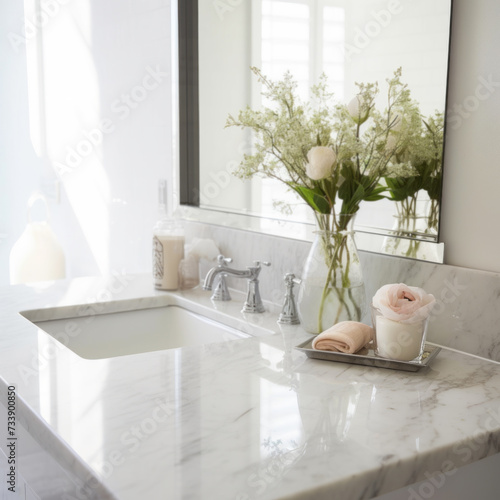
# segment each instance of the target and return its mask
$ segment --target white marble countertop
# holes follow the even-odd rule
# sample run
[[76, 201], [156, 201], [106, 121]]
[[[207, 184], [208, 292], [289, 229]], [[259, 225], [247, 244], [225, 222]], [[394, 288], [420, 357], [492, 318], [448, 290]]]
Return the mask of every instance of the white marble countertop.
[[309, 337], [298, 327], [278, 328], [276, 311], [250, 317], [251, 321], [270, 332], [260, 337], [97, 360], [82, 359], [20, 315], [20, 311], [39, 310], [27, 316], [41, 318], [55, 306], [68, 317], [106, 310], [88, 303], [105, 301], [112, 310], [161, 305], [174, 301], [181, 305], [196, 301], [194, 308], [215, 318], [219, 314], [235, 326], [240, 320], [241, 296], [215, 311], [207, 293], [197, 290], [173, 294], [154, 291], [149, 276], [114, 276], [110, 278], [82, 278], [42, 288], [18, 286], [1, 289], [0, 344], [0, 396], [4, 402], [6, 385], [16, 385], [19, 403], [18, 417], [45, 449], [85, 481], [87, 497], [120, 499], [155, 498], [245, 499], [314, 498], [367, 499], [415, 482], [439, 471], [448, 471], [500, 451], [500, 364], [444, 348], [429, 368], [413, 373], [309, 359], [293, 347]]

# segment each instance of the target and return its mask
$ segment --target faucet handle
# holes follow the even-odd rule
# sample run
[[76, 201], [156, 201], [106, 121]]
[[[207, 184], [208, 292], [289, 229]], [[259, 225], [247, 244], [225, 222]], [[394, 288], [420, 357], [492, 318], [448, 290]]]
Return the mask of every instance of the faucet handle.
[[225, 256], [221, 254], [219, 254], [217, 258], [217, 263], [218, 261], [219, 266], [224, 266], [224, 264], [229, 264], [231, 263], [233, 259]]
[[286, 285], [286, 287], [292, 289], [294, 284], [295, 285], [300, 285], [302, 281], [300, 278], [296, 278], [294, 273], [286, 273], [284, 277], [284, 281]]
[[260, 274], [262, 268], [261, 265], [268, 266], [266, 267], [272, 266], [270, 262], [259, 261], [257, 260], [253, 262], [254, 266], [250, 266], [246, 268], [251, 272], [251, 279], [256, 280]]
[[256, 260], [255, 262], [254, 260], [254, 266], [259, 268], [260, 266], [261, 268], [261, 264], [268, 267], [272, 265], [270, 264], [272, 263], [264, 261], [260, 261]]

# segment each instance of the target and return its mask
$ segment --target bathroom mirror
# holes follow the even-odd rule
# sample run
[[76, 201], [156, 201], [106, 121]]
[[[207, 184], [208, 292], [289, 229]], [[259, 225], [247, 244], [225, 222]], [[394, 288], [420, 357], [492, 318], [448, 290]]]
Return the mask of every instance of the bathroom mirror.
[[[251, 153], [254, 139], [248, 129], [224, 128], [229, 114], [235, 116], [247, 106], [258, 109], [264, 104], [260, 85], [249, 67], [256, 66], [273, 81], [281, 80], [288, 70], [297, 83], [297, 96], [305, 102], [311, 99], [310, 89], [324, 73], [336, 102], [347, 103], [357, 94], [356, 82], [377, 82], [380, 89], [377, 106], [384, 110], [388, 80], [398, 68], [402, 68], [402, 80], [419, 106], [424, 122], [428, 125], [437, 112], [445, 116], [452, 0], [183, 0], [178, 2], [179, 32], [179, 124], [180, 202], [187, 207], [198, 207], [187, 211], [189, 217], [293, 237], [308, 238], [313, 225], [311, 209], [278, 181], [257, 177], [242, 181], [232, 174], [246, 153]], [[356, 220], [358, 248], [433, 261], [442, 262], [442, 246], [439, 242], [439, 214], [444, 127], [442, 120], [437, 135], [440, 149], [439, 164], [428, 183], [433, 189], [426, 189], [417, 181], [411, 200], [399, 201], [384, 199], [373, 202], [363, 202]], [[412, 205], [414, 218], [403, 228], [400, 215], [405, 202]]]

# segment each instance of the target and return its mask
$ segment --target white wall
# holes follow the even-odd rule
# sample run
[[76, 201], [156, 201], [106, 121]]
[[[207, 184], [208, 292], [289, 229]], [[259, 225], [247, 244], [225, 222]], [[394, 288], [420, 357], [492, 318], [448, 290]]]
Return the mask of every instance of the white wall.
[[498, 56], [498, 48], [500, 44], [500, 32], [497, 27], [500, 20], [500, 2], [496, 0], [455, 0], [448, 105], [448, 114], [441, 231], [441, 238], [445, 245], [445, 263], [453, 265], [500, 272], [500, 232], [499, 228], [500, 212], [500, 62]]
[[[42, 180], [60, 180], [62, 196], [60, 203], [51, 200], [52, 226], [65, 250], [68, 276], [104, 274], [114, 270], [132, 272], [149, 271], [151, 258], [151, 229], [156, 219], [157, 181], [160, 177], [171, 177], [172, 150], [171, 138], [170, 5], [169, 0], [107, 0], [53, 1], [57, 8], [40, 19], [44, 29], [34, 28], [39, 38], [28, 31], [26, 43], [22, 43], [24, 18], [32, 20], [33, 13], [23, 9], [32, 2], [18, 0], [0, 5], [0, 49], [3, 77], [0, 81], [0, 107], [2, 114], [0, 137], [0, 232], [8, 236], [0, 242], [0, 284], [8, 283], [8, 258], [11, 246], [20, 235], [26, 223], [26, 202], [32, 192], [40, 187]], [[40, 75], [39, 85], [28, 85], [27, 73]], [[74, 151], [82, 152], [79, 159]]]

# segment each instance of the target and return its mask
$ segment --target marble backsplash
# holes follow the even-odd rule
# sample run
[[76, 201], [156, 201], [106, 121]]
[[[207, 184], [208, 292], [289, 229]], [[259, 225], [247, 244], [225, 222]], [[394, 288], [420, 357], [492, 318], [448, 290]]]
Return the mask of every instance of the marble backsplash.
[[[428, 339], [435, 343], [500, 362], [500, 274], [400, 258], [359, 251], [362, 264], [368, 301], [383, 284], [402, 282], [412, 286], [418, 286], [435, 295], [437, 302], [429, 328]], [[224, 256], [233, 258], [232, 268], [244, 269], [255, 260], [271, 262], [271, 267], [262, 269], [260, 282], [262, 298], [277, 303], [282, 301], [284, 292], [283, 277], [289, 271], [300, 277], [311, 243], [297, 240], [196, 222], [187, 222], [187, 238], [200, 237], [214, 239]], [[246, 280], [228, 278], [229, 287], [246, 290]], [[363, 320], [370, 323], [368, 313]]]

